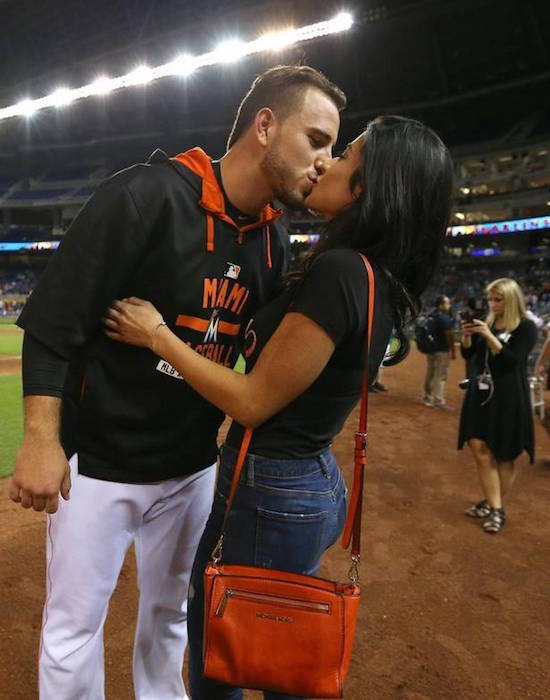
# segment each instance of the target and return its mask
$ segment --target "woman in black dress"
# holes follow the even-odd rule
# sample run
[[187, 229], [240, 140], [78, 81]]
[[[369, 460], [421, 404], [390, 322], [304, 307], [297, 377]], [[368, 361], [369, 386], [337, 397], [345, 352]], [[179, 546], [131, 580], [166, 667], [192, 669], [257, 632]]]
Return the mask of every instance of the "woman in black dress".
[[465, 359], [474, 358], [476, 371], [469, 384], [462, 408], [459, 437], [459, 450], [467, 442], [471, 449], [477, 466], [484, 499], [467, 510], [465, 515], [484, 519], [483, 528], [488, 533], [498, 533], [507, 520], [502, 500], [516, 479], [518, 469], [515, 461], [525, 449], [532, 463], [534, 458], [534, 429], [527, 375], [527, 359], [536, 342], [537, 332], [534, 323], [526, 318], [526, 308], [522, 291], [514, 279], [502, 278], [490, 283], [487, 288], [489, 312], [486, 322], [479, 320], [463, 321], [461, 351]]

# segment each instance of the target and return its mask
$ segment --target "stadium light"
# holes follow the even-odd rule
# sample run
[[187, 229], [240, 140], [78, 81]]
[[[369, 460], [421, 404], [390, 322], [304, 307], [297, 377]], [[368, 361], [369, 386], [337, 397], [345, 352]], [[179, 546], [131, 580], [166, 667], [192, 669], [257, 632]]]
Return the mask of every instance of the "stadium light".
[[72, 90], [68, 88], [59, 88], [52, 93], [49, 97], [51, 101], [52, 106], [58, 107], [62, 107], [67, 105], [74, 101], [75, 97]]
[[346, 31], [350, 29], [353, 24], [353, 18], [351, 14], [347, 12], [340, 12], [333, 20], [333, 26], [335, 31]]
[[456, 212], [454, 216], [460, 220], [464, 220], [465, 218], [465, 214], [460, 212]]
[[331, 19], [298, 28], [289, 28], [264, 34], [254, 40], [247, 42], [237, 39], [232, 39], [222, 43], [216, 49], [198, 56], [183, 55], [168, 63], [152, 68], [145, 65], [139, 66], [129, 73], [115, 78], [101, 77], [89, 84], [75, 89], [61, 88], [50, 95], [34, 100], [29, 99], [0, 109], [0, 120], [21, 116], [29, 116], [38, 110], [50, 107], [62, 107], [74, 101], [98, 95], [105, 95], [115, 90], [138, 85], [143, 85], [168, 76], [188, 76], [199, 68], [233, 62], [247, 56], [268, 51], [276, 52], [293, 45], [321, 37], [350, 30], [353, 24], [353, 16], [347, 12], [342, 12]]
[[248, 44], [238, 39], [233, 39], [221, 43], [214, 52], [214, 55], [220, 63], [228, 63], [233, 62], [247, 55], [248, 51]]
[[173, 75], [178, 75], [182, 77], [186, 77], [192, 74], [196, 69], [197, 65], [196, 58], [189, 54], [183, 54], [177, 58], [169, 65]]
[[107, 94], [111, 92], [113, 88], [112, 82], [108, 77], [102, 76], [89, 85], [90, 95], [103, 95]]
[[291, 29], [287, 29], [287, 30], [272, 32], [265, 34], [256, 40], [258, 47], [258, 52], [263, 51], [279, 51], [295, 43], [295, 32]]
[[141, 65], [136, 68], [128, 74], [123, 77], [124, 82], [125, 86], [144, 85], [152, 81], [154, 77], [152, 69], [145, 65]]
[[21, 102], [14, 106], [18, 111], [20, 115], [27, 117], [31, 117], [36, 111], [32, 100], [29, 99], [21, 101]]

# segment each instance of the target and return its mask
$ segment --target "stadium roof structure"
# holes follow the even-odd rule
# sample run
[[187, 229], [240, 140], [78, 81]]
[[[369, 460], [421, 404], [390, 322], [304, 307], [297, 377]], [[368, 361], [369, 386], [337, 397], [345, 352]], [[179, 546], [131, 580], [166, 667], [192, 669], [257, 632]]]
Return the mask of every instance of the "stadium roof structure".
[[355, 19], [350, 32], [321, 38], [274, 53], [261, 53], [232, 63], [206, 67], [187, 77], [173, 77], [84, 100], [59, 109], [46, 109], [29, 118], [17, 117], [0, 121], [0, 178], [26, 175], [63, 162], [109, 158], [112, 163], [124, 165], [144, 158], [158, 146], [173, 154], [199, 142], [215, 155], [221, 154], [238, 103], [255, 75], [276, 63], [306, 62], [322, 70], [348, 94], [349, 106], [343, 116], [341, 135], [344, 142], [376, 114], [399, 113], [423, 120], [439, 131], [451, 146], [492, 141], [505, 146], [550, 134], [550, 3], [546, 0], [345, 0], [337, 4], [323, 0], [203, 0], [199, 3], [168, 0], [58, 0], [54, 3], [37, 3], [32, 0], [0, 0], [0, 19], [2, 26], [0, 108], [50, 93], [60, 86], [79, 87], [102, 75], [116, 76], [144, 63], [153, 66], [170, 61], [183, 52], [197, 55], [211, 50], [221, 42], [237, 38], [249, 41], [265, 31], [314, 23], [347, 9]]

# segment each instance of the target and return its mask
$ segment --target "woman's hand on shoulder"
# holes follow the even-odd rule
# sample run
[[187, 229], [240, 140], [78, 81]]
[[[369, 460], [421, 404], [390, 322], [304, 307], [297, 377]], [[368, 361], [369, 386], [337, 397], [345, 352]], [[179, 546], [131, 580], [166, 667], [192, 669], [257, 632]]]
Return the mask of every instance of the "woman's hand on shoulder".
[[155, 331], [163, 322], [163, 317], [151, 303], [136, 297], [131, 297], [121, 300], [115, 300], [109, 308], [103, 321], [105, 327], [104, 334], [111, 339], [121, 342], [151, 349]]

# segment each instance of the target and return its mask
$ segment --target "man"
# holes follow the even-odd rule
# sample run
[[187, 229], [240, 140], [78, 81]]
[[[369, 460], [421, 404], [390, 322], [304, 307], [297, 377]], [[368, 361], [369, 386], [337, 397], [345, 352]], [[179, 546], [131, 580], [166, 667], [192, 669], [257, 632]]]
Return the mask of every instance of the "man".
[[232, 367], [237, 357], [239, 332], [256, 307], [272, 296], [287, 265], [288, 239], [269, 203], [274, 198], [293, 208], [301, 206], [330, 158], [339, 128], [339, 112], [345, 105], [345, 95], [321, 74], [307, 66], [282, 66], [268, 71], [255, 80], [239, 108], [224, 158], [215, 163], [198, 147], [171, 159], [157, 150], [147, 164], [136, 165], [108, 179], [80, 212], [17, 323], [25, 329], [23, 357], [25, 432], [9, 491], [14, 502], [50, 513], [47, 530], [47, 598], [44, 610], [39, 667], [41, 700], [104, 699], [102, 626], [127, 548], [135, 541], [140, 597], [134, 652], [134, 689], [138, 700], [180, 700], [186, 697], [181, 671], [186, 642], [186, 597], [193, 557], [210, 509], [215, 475], [216, 435], [224, 416], [190, 389], [172, 367], [148, 351], [110, 342], [102, 332], [101, 319], [112, 299], [134, 295], [152, 300], [173, 330], [201, 354]]
[[427, 355], [427, 368], [424, 386], [424, 395], [423, 404], [438, 408], [447, 408], [444, 392], [450, 360], [455, 359], [454, 336], [452, 330], [453, 322], [450, 314], [451, 304], [449, 298], [445, 296], [436, 298], [435, 309], [431, 314], [432, 320], [432, 327], [434, 339], [433, 348]]

